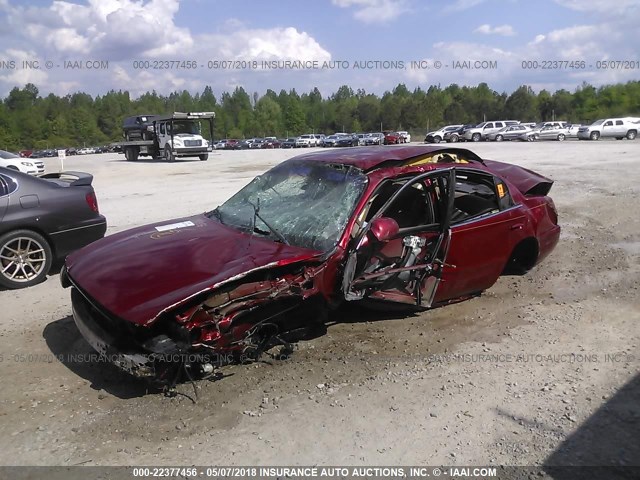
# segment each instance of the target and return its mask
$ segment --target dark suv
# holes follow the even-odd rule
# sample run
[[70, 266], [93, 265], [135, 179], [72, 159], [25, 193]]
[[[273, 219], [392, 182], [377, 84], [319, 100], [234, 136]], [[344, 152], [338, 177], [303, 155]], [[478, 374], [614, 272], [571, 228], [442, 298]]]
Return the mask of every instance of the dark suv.
[[123, 125], [124, 136], [127, 141], [134, 140], [148, 140], [153, 139], [153, 119], [156, 115], [138, 115], [125, 118]]

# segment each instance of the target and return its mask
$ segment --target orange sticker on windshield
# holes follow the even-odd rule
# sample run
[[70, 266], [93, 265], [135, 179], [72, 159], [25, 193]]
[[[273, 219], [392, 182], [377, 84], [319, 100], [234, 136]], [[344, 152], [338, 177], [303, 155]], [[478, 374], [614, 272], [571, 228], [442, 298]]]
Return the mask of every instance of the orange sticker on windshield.
[[504, 197], [505, 194], [504, 187], [502, 183], [498, 183], [497, 186], [497, 188], [498, 194], [500, 198]]

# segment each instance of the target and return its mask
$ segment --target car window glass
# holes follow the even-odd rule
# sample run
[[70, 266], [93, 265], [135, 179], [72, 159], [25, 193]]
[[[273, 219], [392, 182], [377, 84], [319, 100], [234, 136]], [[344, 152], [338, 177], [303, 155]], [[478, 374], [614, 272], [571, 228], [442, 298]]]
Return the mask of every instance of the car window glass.
[[159, 128], [160, 134], [165, 134], [165, 125], [164, 123], [160, 123]]
[[612, 126], [613, 124], [613, 122], [612, 121], [608, 121], [606, 122], [605, 122], [604, 126]]
[[456, 182], [452, 223], [457, 223], [486, 214], [498, 212], [500, 208], [496, 191], [496, 187], [492, 176], [473, 172], [459, 171], [456, 175]]
[[502, 128], [504, 126], [502, 122], [496, 122], [495, 125], [496, 128]]
[[484, 128], [493, 128], [493, 123], [487, 123]]
[[17, 182], [10, 177], [4, 175], [0, 175], [0, 197], [8, 195], [14, 192], [17, 188]]
[[623, 122], [621, 120], [617, 120], [616, 123], [616, 125], [623, 125]]
[[[434, 208], [434, 204], [439, 204], [440, 195], [440, 189], [432, 179], [426, 178], [413, 182], [401, 191], [384, 210], [381, 216], [392, 218], [396, 221], [401, 229], [418, 227], [435, 224], [439, 219], [439, 212]], [[384, 205], [395, 194], [407, 183], [407, 179], [388, 181], [382, 185], [374, 195], [367, 214], [368, 222]]]

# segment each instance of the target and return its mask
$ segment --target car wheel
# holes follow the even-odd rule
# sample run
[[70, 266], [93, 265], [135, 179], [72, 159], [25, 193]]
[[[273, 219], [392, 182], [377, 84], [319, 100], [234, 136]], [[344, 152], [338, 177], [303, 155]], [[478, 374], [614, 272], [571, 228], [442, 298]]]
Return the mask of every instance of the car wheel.
[[590, 134], [590, 139], [593, 140], [598, 140], [600, 136], [600, 133], [596, 131], [595, 131]]
[[52, 250], [45, 238], [35, 232], [27, 230], [16, 230], [0, 237], [0, 285], [10, 289], [29, 287], [43, 281], [50, 269], [52, 262]]
[[208, 154], [201, 154], [203, 155], [199, 155], [199, 159], [202, 161], [204, 161], [208, 160]]
[[167, 162], [173, 162], [175, 161], [175, 157], [173, 153], [170, 148], [165, 146], [163, 154], [164, 158]]
[[479, 142], [481, 139], [481, 135], [478, 133], [474, 133], [472, 136], [472, 141], [477, 142]]
[[629, 140], [633, 140], [636, 138], [637, 134], [637, 132], [632, 130], [628, 132], [627, 133], [626, 138]]
[[442, 139], [441, 138], [440, 136], [435, 136], [433, 139], [433, 143], [440, 143]]
[[451, 143], [457, 143], [459, 139], [458, 135], [451, 135], [450, 140]]
[[559, 134], [557, 138], [558, 141], [564, 141], [565, 139], [565, 135], [563, 134]]
[[503, 136], [501, 135], [497, 135], [495, 138], [496, 141], [499, 142], [503, 141]]
[[125, 147], [125, 152], [124, 150], [126, 160], [129, 161], [137, 161], [138, 159], [138, 151], [136, 148], [130, 147]]

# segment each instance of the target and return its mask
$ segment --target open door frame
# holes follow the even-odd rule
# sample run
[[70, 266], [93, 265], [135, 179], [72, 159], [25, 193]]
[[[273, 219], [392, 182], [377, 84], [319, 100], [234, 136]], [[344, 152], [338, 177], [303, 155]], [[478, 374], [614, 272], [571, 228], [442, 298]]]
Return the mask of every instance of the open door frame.
[[[349, 251], [343, 279], [343, 292], [346, 300], [358, 300], [367, 298], [405, 304], [410, 303], [427, 308], [431, 306], [442, 275], [442, 271], [450, 245], [451, 233], [450, 225], [455, 191], [455, 166], [421, 174], [409, 179], [401, 188], [390, 197], [353, 241], [354, 247]], [[384, 217], [384, 213], [403, 192], [417, 182], [431, 177], [438, 182], [438, 187], [446, 190], [440, 197], [440, 205], [436, 206], [440, 211], [441, 220], [436, 231], [427, 230], [412, 232], [403, 237], [403, 244], [408, 255], [413, 251], [416, 261], [408, 266], [391, 265], [366, 274], [356, 271], [359, 252], [366, 243], [378, 241], [370, 233], [375, 220]], [[438, 237], [430, 252], [426, 252], [427, 245], [420, 233], [436, 233]], [[401, 293], [389, 289], [391, 279], [396, 280], [405, 279], [406, 293]], [[385, 241], [397, 239], [403, 233], [399, 230], [398, 235]]]

